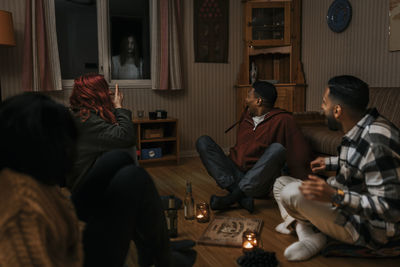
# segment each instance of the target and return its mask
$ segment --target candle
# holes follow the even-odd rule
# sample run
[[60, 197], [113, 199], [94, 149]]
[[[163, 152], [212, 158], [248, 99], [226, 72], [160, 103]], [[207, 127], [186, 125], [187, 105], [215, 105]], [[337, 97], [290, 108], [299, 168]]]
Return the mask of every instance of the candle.
[[242, 246], [243, 252], [246, 252], [251, 251], [255, 248], [258, 247], [258, 238], [256, 233], [249, 230], [248, 230], [244, 232], [242, 238]]
[[243, 244], [243, 248], [250, 249], [254, 248], [253, 247], [253, 245], [249, 242], [251, 241], [245, 241]]
[[201, 202], [196, 205], [196, 217], [198, 222], [203, 223], [208, 222], [210, 218], [210, 213], [208, 204], [204, 202]]

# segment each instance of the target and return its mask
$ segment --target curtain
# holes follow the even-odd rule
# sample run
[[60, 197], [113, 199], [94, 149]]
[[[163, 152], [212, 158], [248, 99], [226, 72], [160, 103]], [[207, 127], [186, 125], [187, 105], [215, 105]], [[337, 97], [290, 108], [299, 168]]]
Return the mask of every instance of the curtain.
[[25, 22], [24, 45], [24, 54], [22, 76], [22, 86], [24, 91], [53, 91], [62, 89], [60, 67], [58, 55], [58, 49], [56, 35], [51, 33], [56, 33], [54, 5], [54, 0], [26, 0]]
[[151, 35], [152, 49], [151, 71], [152, 79], [152, 89], [159, 90], [177, 90], [183, 88], [182, 59], [182, 43], [183, 39], [182, 32], [182, 0], [160, 0], [158, 1], [151, 1], [152, 4], [151, 9], [151, 27], [152, 31]]

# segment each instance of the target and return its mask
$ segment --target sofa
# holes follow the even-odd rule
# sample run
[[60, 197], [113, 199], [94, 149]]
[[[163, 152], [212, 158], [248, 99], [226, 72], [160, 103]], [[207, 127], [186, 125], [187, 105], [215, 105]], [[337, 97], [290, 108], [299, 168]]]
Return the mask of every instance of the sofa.
[[[325, 118], [320, 112], [315, 112], [309, 111], [307, 112], [302, 112], [294, 113], [294, 116], [305, 137], [310, 144], [313, 152], [317, 155], [337, 155], [337, 147], [340, 145], [341, 139], [344, 133], [340, 131], [333, 131], [328, 129]], [[380, 88], [370, 88], [370, 98], [369, 107], [374, 107], [385, 117], [395, 124], [400, 129], [400, 87], [382, 87]]]

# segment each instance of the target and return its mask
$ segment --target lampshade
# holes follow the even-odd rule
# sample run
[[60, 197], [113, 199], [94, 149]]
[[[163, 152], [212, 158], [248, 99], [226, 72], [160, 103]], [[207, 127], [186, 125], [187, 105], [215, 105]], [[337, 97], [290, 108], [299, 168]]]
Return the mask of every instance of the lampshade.
[[14, 46], [16, 45], [14, 35], [13, 24], [12, 19], [12, 15], [10, 12], [6, 11], [0, 10], [0, 45]]

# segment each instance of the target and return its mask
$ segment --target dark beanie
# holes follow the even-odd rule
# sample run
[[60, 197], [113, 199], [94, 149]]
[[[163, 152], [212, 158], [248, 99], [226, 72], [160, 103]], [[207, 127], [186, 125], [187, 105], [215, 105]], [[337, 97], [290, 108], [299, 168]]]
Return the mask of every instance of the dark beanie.
[[256, 93], [262, 97], [260, 98], [266, 99], [272, 106], [274, 105], [277, 98], [277, 93], [276, 89], [274, 85], [268, 82], [264, 81], [256, 81], [253, 85], [254, 90], [255, 88], [255, 93]]

